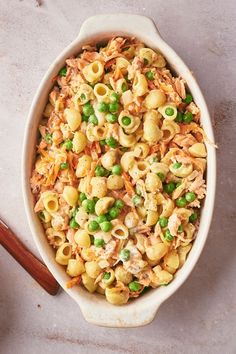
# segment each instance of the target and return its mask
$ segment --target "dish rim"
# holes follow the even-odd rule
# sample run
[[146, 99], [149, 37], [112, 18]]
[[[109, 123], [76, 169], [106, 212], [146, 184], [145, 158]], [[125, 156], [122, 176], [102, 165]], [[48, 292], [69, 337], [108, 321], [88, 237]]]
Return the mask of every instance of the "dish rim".
[[[29, 181], [33, 161], [35, 155], [36, 131], [52, 84], [51, 80], [63, 65], [72, 52], [78, 55], [81, 46], [88, 42], [92, 42], [117, 35], [133, 36], [134, 34], [149, 47], [160, 50], [175, 72], [183, 74], [185, 78], [196, 103], [201, 108], [201, 122], [209, 139], [214, 143], [214, 137], [210, 117], [204, 97], [196, 80], [187, 66], [171, 47], [162, 39], [152, 20], [144, 16], [124, 14], [99, 15], [88, 18], [82, 25], [79, 34], [74, 41], [62, 51], [49, 67], [37, 89], [31, 105], [26, 124], [23, 145], [22, 172], [22, 186], [24, 203], [29, 226], [42, 259], [62, 287], [79, 305], [86, 320], [98, 325], [114, 327], [132, 327], [144, 325], [152, 321], [160, 305], [172, 295], [183, 283], [191, 273], [199, 258], [206, 241], [212, 217], [214, 206], [216, 178], [216, 157], [215, 148], [210, 144], [206, 143], [207, 149], [207, 194], [201, 212], [200, 225], [196, 239], [184, 265], [177, 273], [175, 278], [168, 286], [154, 289], [122, 307], [117, 307], [108, 303], [98, 293], [91, 294], [81, 288], [75, 287], [71, 289], [67, 289], [65, 284], [68, 279], [64, 269], [56, 263], [54, 251], [48, 243], [39, 220], [33, 210], [33, 201]], [[92, 314], [91, 309], [91, 304], [96, 304], [98, 310]], [[140, 29], [134, 28], [138, 24]]]

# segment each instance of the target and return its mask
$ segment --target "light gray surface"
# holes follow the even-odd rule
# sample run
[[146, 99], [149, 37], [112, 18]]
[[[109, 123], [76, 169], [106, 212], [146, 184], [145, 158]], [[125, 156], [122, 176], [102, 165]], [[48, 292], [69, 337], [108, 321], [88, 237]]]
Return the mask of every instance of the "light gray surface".
[[116, 0], [108, 1], [70, 1], [0, 0], [0, 95], [1, 99], [0, 112], [0, 215], [28, 246], [33, 251], [38, 254], [30, 234], [24, 211], [20, 183], [21, 149], [26, 118], [32, 98], [43, 74], [49, 65], [60, 52], [76, 35], [84, 19], [96, 13], [127, 12], [144, 14], [153, 18], [164, 38], [181, 56], [192, 69], [202, 88], [215, 124], [215, 135], [220, 148], [218, 152], [218, 186], [214, 217], [207, 243], [199, 262], [188, 280], [175, 295], [162, 305], [153, 323], [143, 328], [131, 329], [111, 329], [95, 327], [85, 322], [77, 305], [63, 291], [56, 297], [48, 296], [0, 246], [0, 354], [82, 353], [95, 353], [99, 354], [122, 353], [150, 354], [167, 353], [219, 353], [232, 354], [236, 352], [236, 292], [235, 273], [236, 265], [235, 204], [236, 194], [234, 184], [236, 173], [235, 151], [236, 145], [236, 96], [236, 5], [234, 0], [222, 1], [147, 0], [129, 1]]

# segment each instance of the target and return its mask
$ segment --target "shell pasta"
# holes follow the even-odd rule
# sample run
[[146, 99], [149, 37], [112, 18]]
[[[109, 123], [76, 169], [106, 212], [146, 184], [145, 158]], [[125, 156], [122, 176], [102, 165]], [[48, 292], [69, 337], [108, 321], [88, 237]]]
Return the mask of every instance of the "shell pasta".
[[31, 178], [31, 186], [35, 201], [35, 210], [43, 226], [47, 240], [55, 250], [55, 260], [63, 267], [70, 278], [67, 286], [83, 286], [91, 293], [97, 292], [113, 305], [122, 305], [139, 296], [147, 289], [167, 285], [175, 278], [175, 274], [184, 264], [197, 234], [201, 205], [206, 193], [205, 174], [207, 153], [204, 141], [205, 134], [200, 124], [200, 111], [187, 89], [183, 78], [173, 76], [162, 54], [146, 46], [134, 38], [114, 37], [101, 47], [86, 45], [78, 56], [67, 59], [64, 67], [59, 71], [48, 99], [39, 128], [40, 137], [36, 150], [36, 158]]

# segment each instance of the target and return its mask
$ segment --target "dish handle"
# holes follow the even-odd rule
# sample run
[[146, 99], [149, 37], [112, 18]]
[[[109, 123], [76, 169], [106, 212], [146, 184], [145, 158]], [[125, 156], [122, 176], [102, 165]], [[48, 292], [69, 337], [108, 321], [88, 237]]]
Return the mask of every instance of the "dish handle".
[[120, 13], [121, 14], [112, 14], [96, 15], [89, 18], [83, 22], [76, 40], [85, 40], [91, 36], [95, 36], [93, 37], [109, 34], [109, 36], [113, 33], [115, 35], [120, 34], [137, 36], [144, 39], [153, 38], [154, 35], [157, 38], [161, 39], [160, 33], [152, 20], [146, 16]]
[[102, 299], [96, 299], [96, 302], [93, 307], [90, 302], [84, 298], [79, 301], [80, 308], [84, 317], [87, 322], [100, 326], [109, 327], [116, 327], [120, 328], [135, 327], [143, 326], [149, 324], [154, 318], [158, 309], [161, 304], [154, 299], [154, 301], [150, 301], [147, 299], [140, 301], [142, 299], [139, 299], [134, 302], [122, 306], [118, 306], [112, 305]]

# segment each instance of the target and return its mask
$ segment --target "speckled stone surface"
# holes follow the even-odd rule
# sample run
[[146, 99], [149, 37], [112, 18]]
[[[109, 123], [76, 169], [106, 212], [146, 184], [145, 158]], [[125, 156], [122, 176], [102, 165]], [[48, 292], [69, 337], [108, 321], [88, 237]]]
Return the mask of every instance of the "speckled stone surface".
[[42, 76], [49, 65], [60, 52], [76, 35], [84, 19], [97, 13], [125, 12], [143, 14], [153, 18], [165, 40], [175, 49], [194, 72], [205, 95], [211, 114], [214, 126], [216, 140], [219, 145], [218, 158], [218, 180], [215, 212], [208, 240], [198, 264], [186, 283], [167, 301], [160, 308], [154, 321], [146, 327], [134, 329], [112, 329], [96, 327], [85, 322], [77, 305], [66, 293], [62, 292], [55, 297], [48, 296], [9, 255], [0, 246], [0, 354], [7, 354], [76, 353], [119, 354], [128, 353], [143, 354], [195, 353], [236, 354], [236, 284], [235, 280], [236, 260], [236, 220], [235, 208], [236, 192], [234, 185], [236, 174], [236, 120], [235, 116], [236, 108], [236, 5], [234, 0], [223, 1], [151, 0], [69, 1], [37, 0], [0, 0], [0, 95], [1, 99], [0, 112], [0, 215], [36, 255], [38, 255], [27, 224], [20, 185], [22, 144], [26, 118], [33, 96]]

